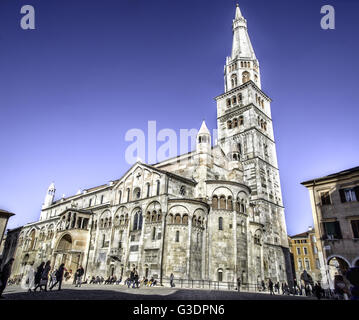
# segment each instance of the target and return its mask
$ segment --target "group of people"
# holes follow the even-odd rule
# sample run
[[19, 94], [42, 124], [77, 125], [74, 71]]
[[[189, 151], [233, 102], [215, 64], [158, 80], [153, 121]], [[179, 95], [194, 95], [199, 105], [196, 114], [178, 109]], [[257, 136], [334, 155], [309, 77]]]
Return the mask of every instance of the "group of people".
[[[50, 260], [45, 263], [44, 261], [35, 269], [33, 261], [25, 265], [24, 275], [15, 282], [15, 284], [21, 284], [22, 288], [26, 288], [28, 292], [37, 292], [37, 290], [46, 292], [53, 289], [56, 285], [60, 291], [63, 279], [68, 280], [71, 276], [72, 270], [66, 270], [64, 262], [56, 269], [51, 267], [51, 262]], [[3, 298], [2, 294], [7, 284], [13, 283], [9, 279], [11, 274], [11, 270], [14, 259], [12, 258], [3, 267], [0, 274], [0, 297]], [[80, 287], [82, 283], [82, 278], [84, 274], [84, 270], [81, 265], [77, 270], [74, 277], [74, 283], [76, 287]]]

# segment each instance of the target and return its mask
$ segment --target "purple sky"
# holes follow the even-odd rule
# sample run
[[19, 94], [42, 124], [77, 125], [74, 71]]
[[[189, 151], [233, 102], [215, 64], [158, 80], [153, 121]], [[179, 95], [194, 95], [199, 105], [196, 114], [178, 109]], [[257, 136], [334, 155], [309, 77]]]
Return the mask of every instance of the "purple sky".
[[[232, 34], [231, 27], [236, 2], [231, 0], [150, 0], [34, 0], [30, 1], [0, 0], [0, 207], [16, 213], [7, 226], [13, 228], [38, 219], [46, 191], [51, 181], [55, 181], [58, 196], [75, 194], [79, 188], [89, 188], [120, 177], [130, 167], [125, 163], [124, 153], [129, 143], [124, 140], [126, 131], [133, 128], [147, 129], [147, 120], [157, 120], [157, 130], [165, 128], [198, 128], [204, 118], [210, 130], [216, 127], [216, 106], [213, 98], [223, 92], [223, 65], [231, 50]], [[359, 111], [358, 104], [359, 45], [357, 41], [359, 2], [355, 0], [332, 1], [240, 0], [241, 10], [248, 22], [250, 36], [257, 56], [261, 64], [262, 88], [273, 100], [272, 111], [288, 233], [293, 234], [305, 231], [312, 221], [308, 192], [299, 182], [356, 166], [359, 159], [358, 128]], [[34, 5], [36, 12], [36, 30], [26, 32], [20, 28], [20, 7], [26, 4]], [[320, 7], [326, 4], [332, 4], [336, 10], [336, 30], [325, 31], [320, 28]]]

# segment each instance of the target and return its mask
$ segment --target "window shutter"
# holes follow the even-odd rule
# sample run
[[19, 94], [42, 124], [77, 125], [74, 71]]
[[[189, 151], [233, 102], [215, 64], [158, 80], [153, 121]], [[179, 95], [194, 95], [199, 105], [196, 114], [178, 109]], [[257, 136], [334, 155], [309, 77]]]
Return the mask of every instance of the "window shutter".
[[354, 189], [356, 197], [356, 200], [359, 201], [359, 186], [356, 186]]
[[342, 203], [346, 202], [345, 194], [343, 189], [341, 189], [339, 190], [341, 201]]

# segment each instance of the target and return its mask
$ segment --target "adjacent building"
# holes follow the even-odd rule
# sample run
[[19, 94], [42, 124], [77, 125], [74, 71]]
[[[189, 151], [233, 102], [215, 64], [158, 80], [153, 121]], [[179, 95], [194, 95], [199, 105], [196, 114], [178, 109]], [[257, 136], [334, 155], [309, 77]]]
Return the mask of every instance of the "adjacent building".
[[329, 286], [333, 289], [333, 278], [335, 273], [344, 273], [350, 266], [359, 266], [359, 167], [349, 169], [323, 177], [303, 182], [301, 184], [308, 188], [311, 204], [316, 234], [319, 260], [320, 260], [323, 285]]
[[234, 282], [240, 276], [243, 282], [255, 284], [270, 277], [273, 281], [290, 282], [292, 278], [288, 243], [271, 113], [271, 98], [261, 90], [260, 68], [249, 37], [246, 20], [237, 6], [233, 23], [233, 46], [224, 68], [225, 92], [216, 98], [217, 104], [218, 143], [212, 146], [210, 133], [204, 121], [198, 133], [195, 151], [153, 165], [137, 162], [120, 178], [103, 185], [81, 191], [70, 197], [55, 200], [55, 185], [51, 184], [46, 195], [39, 221], [25, 225], [20, 232], [13, 273], [20, 276], [27, 261], [38, 263], [49, 259], [56, 266], [63, 262], [68, 269], [76, 270], [80, 264], [86, 269], [86, 276], [126, 276], [135, 267], [141, 276], [153, 276], [161, 280], [173, 273], [176, 278], [224, 282]]
[[305, 270], [311, 278], [313, 282], [321, 282], [322, 279], [320, 271], [320, 261], [318, 255], [317, 241], [314, 229], [310, 227], [308, 231], [296, 235], [288, 236], [289, 245], [290, 251], [293, 256], [294, 272], [294, 278], [299, 282], [302, 278], [303, 273]]

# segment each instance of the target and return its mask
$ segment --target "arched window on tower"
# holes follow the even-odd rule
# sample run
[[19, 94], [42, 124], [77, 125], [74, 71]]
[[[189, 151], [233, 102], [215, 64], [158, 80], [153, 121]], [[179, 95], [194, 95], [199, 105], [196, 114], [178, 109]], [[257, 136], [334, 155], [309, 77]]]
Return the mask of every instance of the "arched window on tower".
[[226, 102], [227, 107], [230, 107], [231, 105], [231, 100], [229, 99], [227, 99]]
[[244, 118], [245, 117], [241, 116], [239, 118], [239, 125], [243, 125], [244, 123]]
[[242, 83], [245, 83], [249, 81], [250, 80], [250, 76], [249, 72], [245, 71], [242, 73]]
[[238, 119], [236, 118], [234, 118], [233, 123], [233, 128], [239, 127], [238, 126]]
[[227, 127], [228, 129], [232, 129], [232, 121], [230, 120], [228, 121], [227, 122]]
[[228, 198], [227, 209], [231, 211], [233, 210], [233, 203], [232, 198], [230, 195]]
[[226, 209], [226, 199], [224, 195], [223, 194], [220, 198], [220, 209]]
[[179, 231], [176, 231], [176, 235], [175, 240], [177, 242], [179, 242]]
[[220, 217], [218, 219], [218, 230], [223, 230], [223, 219], [224, 218]]
[[237, 104], [237, 100], [236, 96], [233, 96], [232, 99], [232, 103], [233, 105]]
[[237, 75], [235, 74], [234, 73], [231, 77], [231, 82], [232, 88], [236, 87], [238, 82], [237, 79]]
[[215, 194], [212, 199], [212, 208], [214, 209], [218, 209], [218, 198]]

